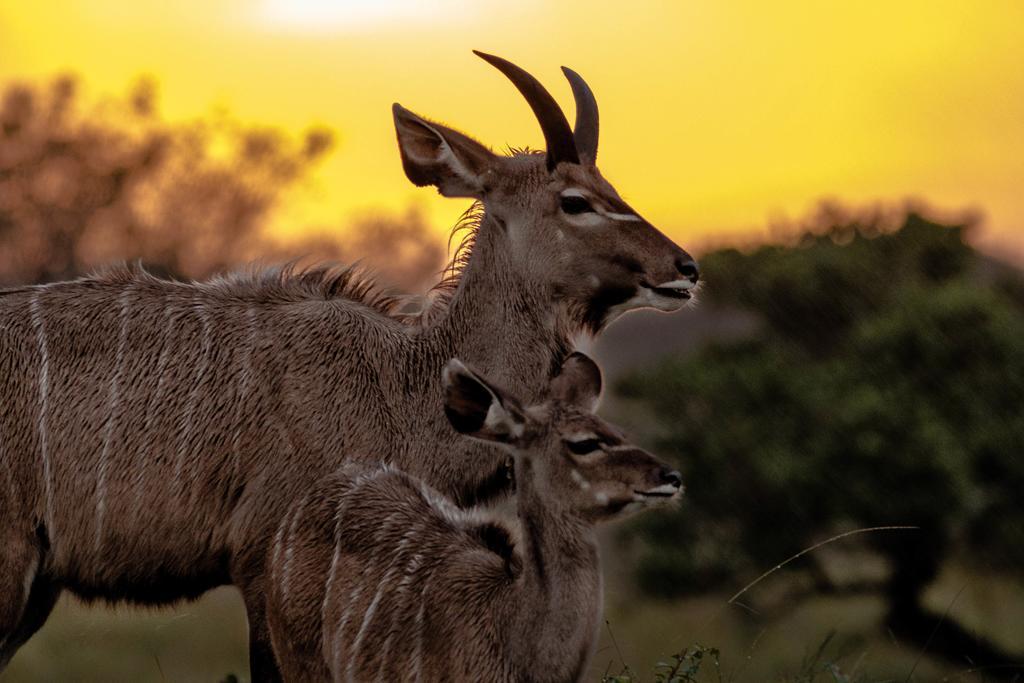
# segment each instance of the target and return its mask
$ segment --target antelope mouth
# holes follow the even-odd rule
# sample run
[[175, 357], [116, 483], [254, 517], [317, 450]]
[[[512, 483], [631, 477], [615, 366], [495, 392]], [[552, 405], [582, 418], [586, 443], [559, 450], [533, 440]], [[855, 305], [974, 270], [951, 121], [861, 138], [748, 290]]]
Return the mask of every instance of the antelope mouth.
[[638, 490], [634, 490], [634, 494], [638, 496], [642, 499], [667, 498], [672, 498], [682, 494], [684, 488], [680, 486], [676, 486], [671, 484], [665, 484], [652, 489], [642, 491]]
[[640, 286], [654, 294], [661, 297], [685, 301], [692, 298], [692, 291], [695, 286], [690, 280], [681, 280], [680, 281], [666, 282], [655, 286], [645, 281], [640, 282]]

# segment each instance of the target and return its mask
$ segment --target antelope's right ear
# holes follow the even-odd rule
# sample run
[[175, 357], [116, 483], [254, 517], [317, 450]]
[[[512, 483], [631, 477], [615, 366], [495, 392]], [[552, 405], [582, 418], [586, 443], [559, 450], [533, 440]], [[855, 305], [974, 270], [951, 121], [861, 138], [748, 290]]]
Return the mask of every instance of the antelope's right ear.
[[443, 370], [444, 399], [446, 416], [455, 430], [463, 434], [483, 440], [516, 445], [525, 434], [526, 420], [525, 413], [516, 401], [485, 381], [457, 359], [451, 359]]
[[461, 133], [441, 125], [427, 121], [394, 103], [393, 112], [400, 151], [404, 170], [408, 178], [417, 186], [434, 185], [442, 195], [450, 197], [467, 197], [481, 199], [484, 192], [483, 177], [492, 167], [498, 157], [481, 144]]

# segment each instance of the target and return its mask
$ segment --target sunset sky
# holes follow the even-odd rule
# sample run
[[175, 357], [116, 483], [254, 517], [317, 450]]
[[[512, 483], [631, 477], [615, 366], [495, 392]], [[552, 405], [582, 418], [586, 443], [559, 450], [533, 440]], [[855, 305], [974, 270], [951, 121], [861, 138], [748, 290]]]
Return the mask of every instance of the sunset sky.
[[161, 82], [161, 112], [172, 121], [193, 118], [225, 106], [242, 120], [300, 131], [310, 124], [326, 124], [339, 132], [339, 146], [279, 218], [280, 225], [341, 225], [356, 214], [421, 205], [439, 231], [446, 230], [466, 205], [411, 186], [400, 169], [389, 110], [392, 101], [459, 128], [492, 146], [542, 146], [542, 135], [525, 102], [498, 72], [471, 54], [473, 47], [508, 57], [539, 76], [573, 118], [570, 90], [557, 67], [565, 63], [583, 74], [598, 95], [602, 114], [601, 169], [638, 210], [684, 245], [755, 233], [778, 216], [799, 217], [825, 195], [853, 203], [916, 196], [947, 210], [978, 208], [986, 213], [985, 243], [1024, 249], [1024, 2], [873, 1], [850, 3], [734, 1], [456, 0], [178, 0], [172, 3], [116, 2], [111, 0], [23, 2], [0, 0], [0, 84], [13, 79], [44, 79], [64, 70], [80, 74], [88, 99], [123, 93], [137, 76], [149, 73]]

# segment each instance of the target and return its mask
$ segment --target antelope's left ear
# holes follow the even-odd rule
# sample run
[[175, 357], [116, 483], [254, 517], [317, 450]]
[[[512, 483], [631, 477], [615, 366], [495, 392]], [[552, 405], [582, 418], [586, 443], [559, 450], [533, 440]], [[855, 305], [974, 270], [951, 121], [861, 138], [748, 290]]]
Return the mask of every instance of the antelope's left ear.
[[558, 400], [581, 408], [590, 412], [596, 411], [602, 388], [602, 376], [600, 368], [591, 358], [580, 352], [573, 352], [564, 362], [559, 374], [552, 380], [551, 389], [552, 395]]
[[492, 385], [468, 368], [459, 359], [451, 359], [443, 370], [444, 406], [447, 418], [456, 431], [478, 439], [513, 445], [519, 444], [526, 431], [527, 416], [516, 400]]
[[428, 121], [405, 109], [396, 103], [393, 107], [393, 114], [403, 166], [407, 176], [416, 186], [435, 185], [442, 195], [449, 197], [467, 197], [481, 199], [484, 193], [484, 176], [495, 164], [496, 156], [484, 146], [467, 136], [450, 128]]

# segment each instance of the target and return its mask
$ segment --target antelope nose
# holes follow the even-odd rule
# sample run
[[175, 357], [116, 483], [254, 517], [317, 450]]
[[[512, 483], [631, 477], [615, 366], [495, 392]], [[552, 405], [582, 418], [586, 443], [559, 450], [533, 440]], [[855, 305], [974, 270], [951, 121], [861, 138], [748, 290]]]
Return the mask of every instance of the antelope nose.
[[681, 488], [683, 484], [681, 474], [675, 470], [670, 470], [668, 471], [662, 471], [661, 475], [662, 481], [666, 484], [671, 485], [677, 488]]
[[699, 269], [696, 261], [691, 259], [677, 258], [675, 264], [679, 273], [681, 274], [683, 278], [688, 280], [694, 284], [698, 283], [699, 275]]

